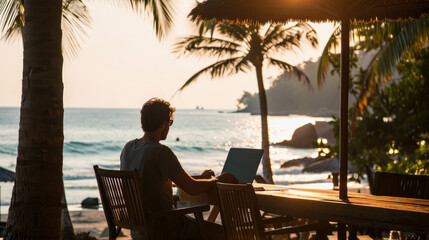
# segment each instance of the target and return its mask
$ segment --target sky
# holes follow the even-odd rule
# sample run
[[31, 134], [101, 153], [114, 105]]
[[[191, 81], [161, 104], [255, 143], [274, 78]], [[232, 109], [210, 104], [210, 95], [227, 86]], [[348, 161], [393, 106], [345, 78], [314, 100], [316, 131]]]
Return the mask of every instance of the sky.
[[[169, 101], [177, 108], [188, 108], [192, 109], [198, 106], [207, 109], [236, 109], [237, 101], [244, 91], [257, 92], [256, 76], [254, 72], [239, 74], [220, 79], [212, 79], [208, 76], [204, 76], [183, 91], [173, 96], [186, 80], [196, 72], [214, 62], [215, 59], [207, 57], [179, 57], [173, 53], [174, 44], [179, 38], [195, 33], [193, 28], [194, 24], [186, 17], [195, 4], [195, 0], [183, 0], [175, 6], [174, 26], [165, 39], [159, 41], [154, 32], [150, 16], [139, 16], [127, 8], [114, 6], [105, 2], [95, 1], [87, 2], [92, 21], [77, 56], [73, 58], [64, 58], [63, 74], [64, 90], [64, 107], [103, 108], [140, 108], [143, 103], [152, 97], [160, 97]], [[18, 39], [12, 42], [0, 41], [0, 107], [19, 107], [21, 95], [22, 67], [22, 42]], [[320, 55], [327, 40], [333, 30], [332, 23], [311, 24], [318, 33], [319, 43], [319, 48], [303, 47], [303, 51], [295, 53], [291, 52], [280, 58], [287, 62], [297, 65], [307, 60], [315, 59]], [[281, 72], [275, 68], [264, 69], [265, 87], [269, 88], [271, 80], [275, 79]]]

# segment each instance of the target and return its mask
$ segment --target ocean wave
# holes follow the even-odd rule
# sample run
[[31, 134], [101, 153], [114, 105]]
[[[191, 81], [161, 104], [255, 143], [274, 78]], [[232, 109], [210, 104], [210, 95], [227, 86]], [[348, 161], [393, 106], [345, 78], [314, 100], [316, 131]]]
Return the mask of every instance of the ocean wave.
[[190, 146], [184, 146], [178, 145], [180, 146], [170, 146], [171, 149], [176, 152], [190, 152], [194, 153], [209, 152], [224, 152], [225, 150], [223, 149], [211, 147]]
[[95, 174], [94, 176], [82, 175], [78, 175], [80, 176], [63, 176], [63, 180], [80, 180], [93, 179], [95, 178]]
[[100, 168], [113, 169], [115, 170], [116, 168], [116, 170], [120, 168], [120, 165], [118, 164], [98, 164]]
[[17, 145], [3, 144], [1, 144], [0, 147], [0, 154], [9, 155], [17, 155]]
[[71, 142], [66, 142], [64, 143], [64, 147], [63, 149], [65, 154], [69, 153], [70, 154], [103, 154], [107, 152], [120, 152], [122, 149], [122, 143], [112, 142], [114, 141], [94, 142], [87, 142], [73, 141], [69, 141]]

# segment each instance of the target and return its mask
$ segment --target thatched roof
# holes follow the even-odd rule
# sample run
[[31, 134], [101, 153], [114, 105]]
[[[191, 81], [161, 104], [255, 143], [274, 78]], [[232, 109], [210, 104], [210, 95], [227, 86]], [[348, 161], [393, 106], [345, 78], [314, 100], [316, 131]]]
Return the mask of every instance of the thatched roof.
[[300, 21], [305, 20], [317, 22], [330, 21], [339, 21], [345, 17], [352, 20], [363, 21], [381, 20], [416, 19], [429, 12], [429, 0], [206, 0], [193, 9], [190, 15], [193, 20], [198, 19], [211, 19], [237, 21], [238, 22], [250, 19], [263, 23], [271, 21], [277, 22], [296, 21]]

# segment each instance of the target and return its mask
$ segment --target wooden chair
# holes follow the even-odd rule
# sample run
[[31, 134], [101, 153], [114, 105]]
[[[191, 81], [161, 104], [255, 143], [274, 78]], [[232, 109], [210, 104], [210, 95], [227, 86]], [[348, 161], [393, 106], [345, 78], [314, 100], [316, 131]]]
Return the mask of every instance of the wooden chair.
[[162, 231], [154, 231], [152, 224], [153, 220], [174, 215], [180, 215], [193, 213], [199, 225], [203, 239], [207, 239], [204, 229], [204, 222], [202, 212], [210, 210], [209, 205], [201, 205], [153, 213], [149, 213], [144, 210], [144, 205], [142, 200], [143, 192], [140, 181], [139, 175], [137, 170], [131, 171], [123, 171], [102, 169], [95, 165], [94, 170], [96, 177], [102, 203], [109, 230], [109, 239], [116, 239], [122, 228], [128, 229], [140, 232], [145, 232], [149, 239], [164, 239], [162, 236]]
[[374, 180], [374, 188], [372, 192], [373, 195], [393, 196], [400, 197], [414, 198], [429, 199], [429, 176], [423, 175], [414, 175], [398, 174], [382, 172], [376, 172]]
[[[375, 175], [372, 193], [374, 195], [399, 197], [414, 198], [429, 199], [429, 175], [414, 175], [400, 174], [381, 172], [376, 172]], [[383, 231], [390, 231], [385, 229], [376, 229], [371, 231], [370, 236], [381, 237]], [[426, 239], [426, 233], [418, 233], [420, 239]]]
[[269, 219], [265, 221], [261, 217], [254, 190], [251, 184], [231, 184], [217, 183], [217, 191], [222, 223], [227, 239], [241, 239], [245, 240], [250, 239], [267, 239], [270, 235], [296, 233], [314, 230], [316, 230], [321, 226], [317, 223], [304, 225], [283, 227], [279, 229], [269, 230], [265, 230], [264, 224], [273, 224], [273, 222]]

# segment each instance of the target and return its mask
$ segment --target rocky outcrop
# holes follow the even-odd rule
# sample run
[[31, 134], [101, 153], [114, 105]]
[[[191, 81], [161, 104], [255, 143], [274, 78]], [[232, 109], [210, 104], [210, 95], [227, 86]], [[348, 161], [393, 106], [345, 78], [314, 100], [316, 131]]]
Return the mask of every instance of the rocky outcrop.
[[315, 162], [316, 160], [315, 158], [307, 157], [303, 157], [305, 158], [294, 159], [284, 162], [281, 166], [281, 168], [298, 167], [302, 166], [306, 166], [310, 164]]
[[282, 145], [289, 146], [297, 148], [313, 148], [313, 142], [317, 141], [318, 137], [317, 133], [314, 126], [310, 123], [307, 124], [296, 129], [293, 134], [291, 140], [285, 140], [274, 145]]
[[328, 143], [328, 144], [333, 145], [336, 143], [334, 132], [332, 130], [332, 125], [328, 123], [330, 122], [320, 121], [316, 121], [315, 128], [316, 131], [319, 138], [323, 138], [327, 139]]
[[317, 121], [315, 125], [309, 123], [302, 126], [296, 129], [293, 134], [291, 140], [285, 140], [272, 145], [280, 145], [293, 147], [298, 148], [314, 148], [313, 143], [317, 141], [318, 138], [324, 138], [328, 140], [328, 143], [332, 145], [335, 144], [335, 140], [334, 133], [331, 131], [332, 127], [328, 122]]

